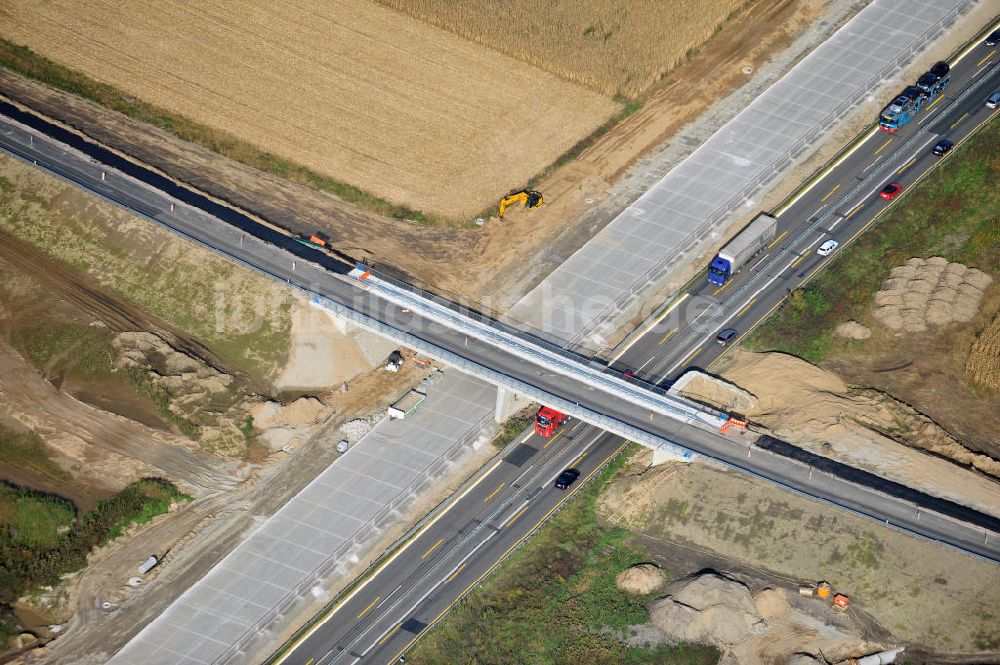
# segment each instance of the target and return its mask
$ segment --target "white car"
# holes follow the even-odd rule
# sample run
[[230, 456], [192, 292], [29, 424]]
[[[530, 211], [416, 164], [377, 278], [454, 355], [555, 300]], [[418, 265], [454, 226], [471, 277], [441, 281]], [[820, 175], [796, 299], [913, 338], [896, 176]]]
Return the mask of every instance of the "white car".
[[827, 256], [831, 254], [839, 245], [838, 241], [832, 240], [828, 240], [823, 243], [820, 246], [817, 250], [817, 254], [821, 256]]

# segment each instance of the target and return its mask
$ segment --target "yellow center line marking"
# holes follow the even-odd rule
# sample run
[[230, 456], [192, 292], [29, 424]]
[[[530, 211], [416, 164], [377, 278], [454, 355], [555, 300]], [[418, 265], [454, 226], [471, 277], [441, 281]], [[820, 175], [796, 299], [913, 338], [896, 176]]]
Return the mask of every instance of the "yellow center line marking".
[[484, 503], [489, 502], [493, 498], [506, 486], [506, 482], [502, 482], [494, 491], [483, 500]]
[[728, 287], [733, 280], [733, 276], [731, 276], [728, 281], [714, 292], [715, 295], [719, 294], [721, 291]]
[[825, 202], [842, 186], [838, 183], [826, 196], [821, 199], [821, 202]]
[[667, 340], [668, 339], [680, 329], [676, 328], [667, 333], [659, 342], [658, 345], [663, 345]]
[[401, 623], [394, 628], [384, 637], [379, 641], [379, 646], [383, 646], [389, 639], [395, 635], [395, 633], [399, 631], [402, 625]]
[[[841, 245], [842, 248], [847, 246], [885, 215], [891, 208], [883, 207], [872, 219], [868, 221], [850, 238]], [[957, 142], [955, 148], [961, 147], [975, 133], [1000, 114], [999, 108], [972, 129]], [[748, 335], [772, 315], [782, 304], [787, 298], [783, 297], [768, 310], [762, 315], [749, 327], [743, 336]], [[921, 181], [937, 165], [932, 163], [913, 183], [911, 187], [917, 186]], [[707, 369], [711, 369], [724, 356], [719, 356], [710, 363]], [[800, 287], [809, 281], [804, 279], [796, 288]]]
[[436, 549], [443, 543], [443, 538], [434, 543], [421, 557], [421, 560], [425, 559]]
[[777, 238], [768, 245], [768, 249], [772, 248], [773, 247], [781, 241], [788, 233], [787, 229], [786, 231], [782, 232]]
[[[623, 348], [609, 360], [609, 364], [613, 363], [623, 356], [628, 350], [634, 344], [645, 335], [688, 297], [689, 293], [686, 292], [670, 305], [649, 324], [645, 331], [637, 335]], [[700, 275], [695, 275], [682, 289], [686, 288], [699, 279]]]
[[994, 49], [981, 60], [978, 62], [976, 66], [978, 67], [982, 65], [988, 60], [996, 53], [996, 49]]
[[924, 111], [928, 111], [932, 108], [940, 101], [946, 96], [942, 94], [941, 93]]
[[371, 610], [377, 603], [381, 598], [381, 596], [376, 596], [366, 608], [362, 612], [357, 615], [356, 619], [359, 620]]
[[310, 657], [307, 662], [303, 665], [313, 665], [311, 664], [315, 661], [314, 657]]
[[897, 171], [897, 174], [901, 174], [914, 164], [916, 160], [915, 156], [911, 161], [906, 164]]
[[681, 364], [686, 365], [691, 361], [699, 354], [700, 354], [703, 349], [699, 348], [687, 357]]
[[449, 583], [455, 579], [466, 567], [468, 563], [463, 563], [445, 580], [445, 584]]
[[845, 218], [845, 220], [849, 220], [852, 217], [863, 208], [865, 204], [860, 204], [851, 211]]
[[807, 255], [808, 254], [803, 254], [790, 265], [790, 268], [793, 268], [799, 264]]
[[564, 430], [560, 430], [553, 436], [549, 438], [549, 439], [543, 447], [543, 450], [550, 446], [551, 444], [563, 434]]
[[741, 316], [756, 302], [757, 298], [754, 298], [742, 309], [738, 312], [737, 317], [738, 318]]
[[952, 129], [964, 120], [970, 114], [966, 113], [965, 113], [956, 121], [950, 126], [950, 129]]
[[894, 138], [889, 138], [879, 149], [875, 151], [874, 155], [877, 155], [883, 151], [886, 147], [893, 142]]
[[585, 452], [579, 456], [570, 466], [570, 467], [574, 467], [578, 465], [588, 454], [588, 452]]
[[509, 520], [505, 526], [508, 527], [511, 525], [527, 512], [530, 506], [525, 506]]
[[[508, 548], [479, 578], [468, 585], [463, 592], [436, 616], [427, 626], [431, 626], [435, 624], [474, 587], [481, 582], [499, 566], [513, 550], [526, 540], [531, 533], [540, 526], [559, 508], [583, 486], [593, 476], [601, 470], [608, 461], [616, 456], [630, 444], [626, 439], [621, 446], [607, 457], [604, 463], [599, 465], [569, 491], [563, 499], [549, 510], [533, 527]], [[388, 663], [395, 663], [401, 655], [411, 648], [414, 643], [421, 637], [423, 630], [411, 639]]]

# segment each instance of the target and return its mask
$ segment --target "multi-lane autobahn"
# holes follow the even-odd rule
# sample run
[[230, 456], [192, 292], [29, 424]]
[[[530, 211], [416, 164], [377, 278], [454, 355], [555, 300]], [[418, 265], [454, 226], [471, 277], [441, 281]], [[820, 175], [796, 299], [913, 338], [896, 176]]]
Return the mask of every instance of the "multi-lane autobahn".
[[[266, 273], [365, 314], [400, 331], [426, 339], [450, 353], [564, 398], [798, 491], [994, 560], [1000, 560], [999, 539], [990, 539], [991, 527], [920, 510], [914, 503], [829, 474], [815, 473], [798, 461], [742, 445], [711, 432], [652, 413], [627, 400], [583, 388], [572, 379], [540, 363], [504, 353], [495, 347], [419, 316], [329, 273], [345, 268], [277, 250], [276, 246], [303, 251], [287, 238], [252, 226], [258, 224], [225, 207], [201, 206], [189, 193], [142, 172], [141, 164], [121, 167], [135, 178], [107, 167], [113, 160], [84, 145], [81, 154], [47, 138], [59, 133], [39, 121], [32, 132], [10, 121], [0, 125], [0, 143], [4, 149]], [[347, 597], [329, 620], [292, 653], [297, 662], [353, 662], [392, 659], [467, 588], [571, 494], [553, 489], [550, 481], [564, 466], [575, 465], [585, 473], [576, 488], [623, 444], [617, 438], [577, 423], [552, 440], [528, 439], [480, 476], [477, 483], [455, 500], [370, 580]], [[927, 124], [959, 139], [985, 120], [980, 91], [997, 85], [997, 70], [990, 65], [993, 54], [981, 54], [979, 70], [957, 69], [949, 95], [957, 100], [969, 83], [980, 86], [967, 99], [951, 104], [948, 97], [888, 143], [865, 141], [779, 215], [781, 234], [770, 252], [723, 291], [709, 294], [724, 301], [709, 326], [697, 318], [677, 320], [677, 328], [669, 328], [670, 314], [617, 359], [657, 383], [691, 364], [706, 364], [722, 350], [711, 342], [717, 328], [728, 326], [748, 330], [787, 293], [822, 267], [824, 260], [814, 255], [814, 245], [829, 234], [847, 241], [878, 215], [883, 205], [873, 196], [885, 181], [919, 173], [931, 165], [924, 153], [934, 136], [924, 136]], [[706, 294], [706, 286], [696, 286], [690, 301]], [[875, 174], [858, 181], [858, 172]]]
[[[840, 240], [839, 252], [894, 204], [877, 197], [884, 182], [901, 181], [910, 189], [943, 159], [930, 154], [930, 146], [945, 137], [959, 144], [998, 113], [985, 108], [983, 91], [1000, 89], [1000, 71], [989, 66], [997, 54], [994, 49], [976, 48], [966, 55], [948, 93], [955, 99], [972, 84], [981, 83], [964, 100], [950, 105], [943, 99], [893, 137], [874, 130], [834, 163], [833, 167], [778, 211], [779, 237], [751, 270], [745, 271], [723, 289], [699, 281], [645, 333], [619, 355], [615, 365], [653, 383], [667, 382], [690, 365], [709, 366], [726, 350], [713, 341], [719, 328], [736, 327], [744, 335], [761, 322], [789, 291], [801, 285], [833, 258], [816, 255], [815, 248], [828, 237]], [[622, 448], [621, 440], [578, 422], [548, 441], [528, 434], [522, 444], [482, 475], [419, 534], [316, 622], [279, 661], [307, 665], [396, 662], [424, 631], [572, 494], [555, 489], [551, 482], [564, 466], [576, 466], [584, 472], [584, 481]], [[716, 310], [710, 307], [724, 298], [726, 289], [741, 294]], [[706, 299], [709, 307], [698, 306], [696, 298]]]
[[[778, 219], [777, 237], [767, 249], [721, 288], [708, 283], [704, 273], [674, 300], [673, 307], [663, 311], [649, 332], [617, 352], [613, 366], [659, 385], [690, 366], [708, 368], [726, 350], [713, 340], [721, 329], [734, 328], [741, 334], [730, 343], [737, 343], [765, 319], [789, 293], [799, 287], [849, 247], [850, 242], [907, 195], [934, 168], [954, 154], [960, 145], [1000, 112], [985, 106], [986, 96], [1000, 89], [1000, 51], [979, 43], [954, 64], [951, 87], [893, 136], [873, 128], [835, 162], [831, 169], [774, 212]], [[880, 190], [889, 182], [901, 182], [905, 190], [889, 202], [878, 197]], [[945, 158], [932, 155], [931, 148], [943, 137], [957, 145]], [[839, 241], [839, 246], [830, 256], [820, 256], [816, 250], [827, 239]]]

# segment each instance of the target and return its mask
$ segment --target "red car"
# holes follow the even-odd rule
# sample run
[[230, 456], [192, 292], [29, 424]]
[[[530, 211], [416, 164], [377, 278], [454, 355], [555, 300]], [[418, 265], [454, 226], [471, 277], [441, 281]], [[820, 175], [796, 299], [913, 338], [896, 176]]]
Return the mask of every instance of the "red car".
[[892, 182], [887, 184], [880, 193], [880, 197], [886, 200], [890, 200], [897, 196], [903, 189], [903, 186], [897, 182]]

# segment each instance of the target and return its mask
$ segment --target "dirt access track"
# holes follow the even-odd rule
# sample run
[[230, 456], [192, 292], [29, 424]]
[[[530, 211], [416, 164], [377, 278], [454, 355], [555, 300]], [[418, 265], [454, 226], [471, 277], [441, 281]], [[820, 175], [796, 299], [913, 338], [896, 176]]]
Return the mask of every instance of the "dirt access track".
[[[346, 203], [331, 195], [266, 174], [180, 140], [167, 133], [71, 95], [0, 70], [0, 95], [67, 125], [97, 141], [156, 168], [174, 178], [240, 208], [297, 231], [308, 232], [320, 229], [330, 234], [338, 249], [355, 256], [367, 256], [384, 270], [450, 298], [469, 302], [492, 314], [500, 314], [491, 304], [501, 295], [508, 302], [534, 285], [523, 280], [524, 270], [517, 267], [545, 254], [558, 237], [561, 251], [581, 246], [601, 225], [580, 222], [582, 214], [608, 193], [613, 182], [634, 162], [748, 79], [744, 66], [758, 68], [805, 31], [831, 0], [781, 0], [755, 3], [732, 21], [688, 62], [672, 71], [650, 94], [642, 109], [602, 136], [574, 160], [537, 184], [546, 196], [546, 205], [535, 211], [513, 210], [502, 223], [489, 222], [484, 229], [455, 229], [387, 218]], [[507, 293], [514, 284], [519, 293]]]

